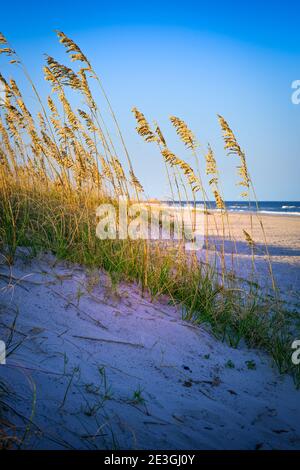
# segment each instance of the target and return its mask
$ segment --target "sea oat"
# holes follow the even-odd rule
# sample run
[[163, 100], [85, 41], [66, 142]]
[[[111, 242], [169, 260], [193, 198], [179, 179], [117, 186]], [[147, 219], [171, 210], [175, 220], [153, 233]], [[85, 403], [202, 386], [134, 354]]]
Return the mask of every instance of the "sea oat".
[[196, 140], [194, 135], [185, 122], [179, 118], [171, 115], [170, 119], [171, 123], [172, 123], [176, 130], [177, 134], [183, 142], [187, 148], [194, 150], [196, 149]]
[[[240, 159], [241, 165], [237, 167], [238, 169], [238, 173], [241, 177], [241, 181], [238, 182], [239, 185], [246, 187], [248, 190], [250, 186], [250, 178], [246, 162], [246, 158], [245, 154], [238, 143], [236, 138], [233, 132], [229, 126], [226, 120], [220, 115], [218, 115], [220, 125], [223, 131], [223, 135], [225, 143], [225, 149], [228, 150], [228, 155], [233, 154], [237, 155]], [[248, 191], [244, 191], [242, 194], [242, 197], [248, 197]]]
[[138, 125], [136, 128], [138, 134], [142, 136], [146, 142], [153, 142], [157, 141], [157, 137], [155, 135], [152, 131], [149, 124], [146, 119], [143, 113], [142, 113], [135, 107], [133, 108], [132, 109], [132, 113], [133, 112], [137, 121]]

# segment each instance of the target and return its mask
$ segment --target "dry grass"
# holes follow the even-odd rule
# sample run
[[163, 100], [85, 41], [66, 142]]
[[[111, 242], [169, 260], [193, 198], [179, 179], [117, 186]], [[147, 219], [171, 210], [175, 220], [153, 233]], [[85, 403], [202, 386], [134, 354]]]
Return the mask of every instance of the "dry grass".
[[[118, 196], [123, 195], [132, 200], [145, 200], [143, 186], [136, 174], [115, 114], [100, 80], [86, 56], [76, 44], [62, 32], [57, 32], [59, 39], [77, 69], [73, 69], [47, 56], [43, 74], [51, 87], [51, 93], [44, 105], [23, 63], [4, 37], [0, 35], [0, 54], [7, 56], [11, 66], [21, 68], [40, 104], [40, 110], [35, 118], [28, 109], [17, 83], [0, 75], [0, 80], [4, 89], [4, 99], [1, 105], [0, 130], [0, 217], [0, 247], [12, 263], [16, 247], [29, 245], [34, 251], [51, 250], [57, 257], [104, 269], [116, 278], [136, 281], [153, 296], [167, 294], [171, 301], [182, 304], [183, 317], [191, 321], [209, 324], [216, 335], [236, 347], [242, 338], [251, 346], [262, 347], [271, 354], [281, 371], [292, 373], [299, 384], [299, 370], [291, 364], [289, 351], [291, 336], [283, 312], [279, 310], [277, 302], [268, 298], [256, 287], [244, 290], [227, 275], [224, 261], [222, 277], [216, 271], [215, 266], [199, 263], [196, 254], [186, 254], [183, 244], [166, 246], [142, 240], [98, 240], [95, 234], [96, 224], [95, 209], [102, 201], [116, 203]], [[189, 161], [179, 157], [171, 151], [158, 124], [152, 129], [144, 115], [134, 107], [133, 112], [137, 121], [137, 132], [148, 142], [157, 144], [165, 163], [171, 193], [174, 200], [187, 201], [191, 193], [196, 204], [196, 194], [202, 194], [206, 212], [210, 210], [209, 197], [203, 185], [198, 152], [200, 147], [194, 135], [183, 120], [173, 116], [169, 119], [188, 152], [192, 153], [195, 163], [195, 170]], [[226, 150], [239, 158], [238, 172], [243, 190], [242, 196], [250, 198], [250, 191], [254, 191], [245, 156], [227, 122], [219, 115]], [[203, 156], [212, 193], [222, 214], [223, 231], [229, 220], [221, 189], [215, 154], [210, 146]], [[110, 122], [106, 123], [91, 92], [91, 80], [98, 84], [111, 118]], [[72, 92], [84, 100], [84, 109], [73, 109], [72, 104]], [[114, 143], [109, 129], [115, 126], [120, 142]], [[245, 240], [252, 246], [252, 235], [245, 231]], [[270, 274], [276, 291], [270, 259]], [[117, 147], [122, 149], [118, 154]]]

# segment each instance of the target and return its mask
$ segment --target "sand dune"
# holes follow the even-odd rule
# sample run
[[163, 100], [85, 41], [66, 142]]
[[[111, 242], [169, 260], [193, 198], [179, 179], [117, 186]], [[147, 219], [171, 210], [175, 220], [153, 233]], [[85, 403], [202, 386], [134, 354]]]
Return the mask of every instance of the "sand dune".
[[0, 271], [10, 277], [10, 286], [1, 281], [1, 299], [0, 334], [8, 343], [10, 354], [5, 365], [0, 366], [1, 376], [8, 381], [11, 392], [8, 398], [8, 418], [13, 416], [9, 410], [17, 410], [18, 418], [14, 418], [18, 435], [24, 438], [23, 447], [38, 449], [148, 448], [159, 449], [295, 449], [300, 447], [300, 419], [299, 396], [290, 377], [279, 375], [267, 355], [257, 351], [244, 349], [233, 349], [218, 341], [203, 327], [197, 327], [182, 321], [180, 311], [163, 299], [151, 303], [148, 298], [142, 298], [137, 287], [121, 284], [115, 292], [104, 273], [89, 272], [80, 267], [56, 261], [54, 257], [45, 255], [29, 262], [20, 256], [10, 272], [3, 265]]

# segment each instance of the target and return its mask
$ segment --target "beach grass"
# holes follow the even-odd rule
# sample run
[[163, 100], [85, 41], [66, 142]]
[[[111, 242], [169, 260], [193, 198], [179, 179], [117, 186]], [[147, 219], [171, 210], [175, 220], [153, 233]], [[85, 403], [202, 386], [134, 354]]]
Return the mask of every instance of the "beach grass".
[[[51, 87], [51, 93], [44, 105], [23, 63], [4, 36], [0, 35], [1, 54], [7, 56], [11, 66], [22, 68], [40, 105], [40, 111], [36, 118], [31, 114], [15, 81], [0, 76], [4, 91], [1, 106], [0, 132], [1, 136], [0, 151], [0, 248], [8, 263], [12, 264], [18, 247], [30, 247], [33, 256], [41, 252], [50, 251], [58, 258], [90, 267], [105, 270], [116, 284], [120, 281], [135, 282], [153, 298], [166, 294], [170, 302], [181, 306], [184, 320], [207, 326], [220, 340], [225, 340], [234, 348], [244, 342], [250, 347], [262, 349], [270, 354], [281, 373], [288, 373], [293, 376], [296, 386], [300, 386], [300, 370], [291, 361], [291, 344], [294, 338], [290, 323], [279, 299], [273, 275], [263, 223], [260, 221], [273, 292], [271, 296], [252, 283], [247, 288], [227, 272], [224, 260], [224, 249], [215, 255], [221, 258], [221, 272], [216, 262], [200, 262], [195, 252], [187, 253], [183, 243], [154, 243], [150, 240], [113, 239], [101, 240], [96, 237], [96, 209], [100, 204], [109, 202], [117, 208], [118, 196], [125, 196], [131, 201], [147, 201], [142, 183], [134, 171], [133, 160], [129, 154], [115, 114], [101, 82], [88, 59], [78, 46], [61, 31], [57, 36], [78, 69], [73, 69], [47, 56], [44, 74]], [[157, 145], [164, 161], [171, 194], [174, 200], [188, 201], [191, 195], [194, 205], [199, 197], [204, 201], [206, 215], [211, 209], [198, 164], [201, 157], [205, 158], [209, 186], [222, 218], [222, 237], [230, 225], [215, 156], [210, 146], [202, 156], [196, 139], [183, 120], [173, 116], [170, 121], [193, 158], [194, 164], [174, 154], [169, 148], [159, 126], [150, 127], [144, 115], [134, 107], [138, 133], [147, 141]], [[254, 187], [247, 166], [246, 158], [226, 120], [219, 115], [226, 150], [238, 158], [239, 183], [242, 187], [242, 196], [249, 199]], [[92, 94], [89, 83], [92, 79], [98, 84], [119, 140], [116, 145]], [[72, 109], [70, 93], [79, 94], [84, 103], [84, 109]], [[245, 241], [250, 247], [255, 265], [252, 234], [244, 230]]]

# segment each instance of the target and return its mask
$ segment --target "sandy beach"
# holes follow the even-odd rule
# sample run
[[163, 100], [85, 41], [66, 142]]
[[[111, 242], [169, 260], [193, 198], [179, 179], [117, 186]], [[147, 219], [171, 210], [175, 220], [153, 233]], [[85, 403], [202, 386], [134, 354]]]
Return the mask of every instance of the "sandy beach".
[[[209, 211], [205, 216], [202, 210], [197, 210], [195, 218], [196, 222], [195, 234], [200, 237], [196, 250], [199, 260], [216, 264], [217, 269], [222, 270], [222, 259], [224, 258], [227, 271], [233, 273], [242, 280], [252, 281], [269, 291], [270, 295], [274, 294], [273, 276], [275, 286], [281, 299], [285, 301], [289, 307], [299, 309], [300, 263], [300, 217], [296, 215], [283, 215], [268, 213], [225, 212], [222, 216], [219, 211]], [[192, 213], [193, 209], [175, 207], [157, 204], [153, 207], [170, 212], [172, 221], [183, 219], [183, 223], [191, 227]], [[250, 235], [254, 243], [252, 247], [247, 241], [244, 230]]]
[[[243, 234], [243, 229], [250, 233], [252, 232], [252, 237], [257, 246], [264, 245], [264, 241], [260, 221], [263, 223], [269, 248], [270, 253], [275, 260], [280, 259], [286, 255], [286, 259], [292, 264], [293, 260], [298, 264], [300, 257], [300, 216], [285, 215], [261, 214], [253, 214], [233, 212], [229, 212], [228, 215], [231, 233], [236, 240], [241, 242], [245, 242], [245, 237]], [[215, 212], [214, 214], [209, 216], [209, 230], [216, 232], [213, 218], [217, 221], [217, 225], [220, 235], [222, 232], [222, 226], [220, 213]], [[225, 233], [228, 237], [228, 227], [225, 221]]]
[[[228, 269], [232, 268], [232, 253], [234, 253], [233, 269], [241, 278], [249, 278], [253, 276], [252, 255], [252, 250], [245, 238], [244, 229], [250, 234], [254, 242], [255, 268], [254, 279], [263, 287], [272, 288], [271, 277], [270, 279], [268, 257], [266, 251], [264, 235], [261, 226], [263, 224], [275, 281], [281, 296], [290, 304], [299, 309], [300, 263], [300, 217], [287, 215], [253, 214], [228, 212], [228, 216], [230, 227], [230, 237], [226, 218], [224, 223], [225, 233], [225, 255]], [[216, 212], [208, 217], [208, 222], [211, 245], [215, 243], [220, 253], [223, 247], [222, 234], [222, 219], [220, 213]], [[201, 253], [201, 259], [205, 259], [205, 254]]]

